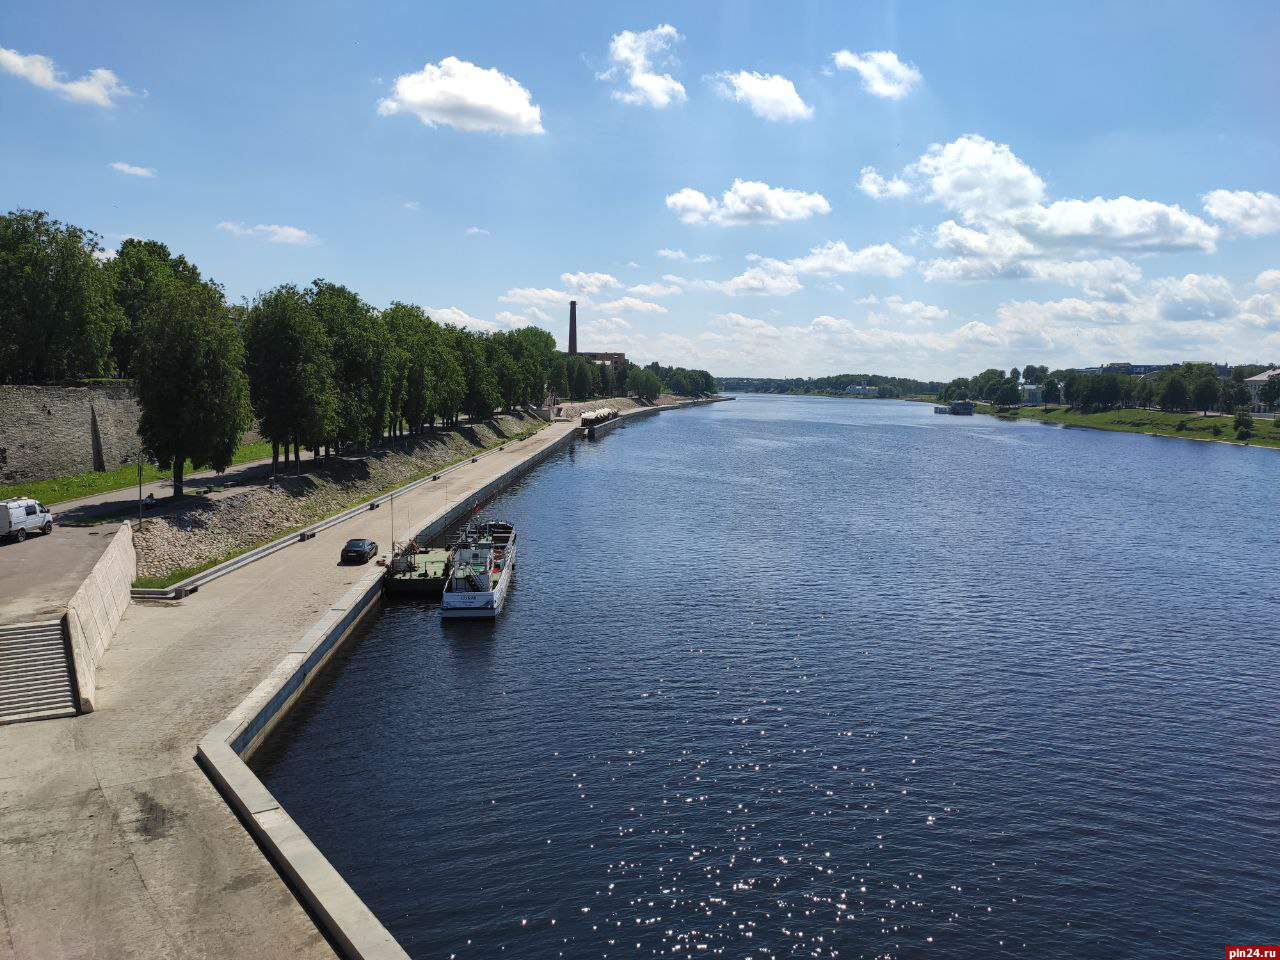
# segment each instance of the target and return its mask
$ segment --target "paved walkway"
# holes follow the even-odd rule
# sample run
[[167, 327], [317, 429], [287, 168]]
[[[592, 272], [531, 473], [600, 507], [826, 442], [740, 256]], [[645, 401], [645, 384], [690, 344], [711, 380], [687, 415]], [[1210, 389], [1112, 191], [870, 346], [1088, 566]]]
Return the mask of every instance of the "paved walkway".
[[[391, 518], [386, 508], [354, 518], [222, 578], [180, 602], [132, 605], [98, 671], [98, 711], [72, 719], [0, 726], [0, 960], [41, 960], [45, 958], [290, 958], [333, 957], [333, 950], [193, 760], [197, 740], [230, 712], [363, 569], [336, 565], [340, 545], [348, 538], [367, 535], [387, 542]], [[448, 503], [466, 499], [484, 483], [574, 429], [571, 423], [554, 423], [536, 435], [448, 474]], [[429, 518], [445, 508], [445, 483], [424, 485], [394, 502], [398, 525]]]

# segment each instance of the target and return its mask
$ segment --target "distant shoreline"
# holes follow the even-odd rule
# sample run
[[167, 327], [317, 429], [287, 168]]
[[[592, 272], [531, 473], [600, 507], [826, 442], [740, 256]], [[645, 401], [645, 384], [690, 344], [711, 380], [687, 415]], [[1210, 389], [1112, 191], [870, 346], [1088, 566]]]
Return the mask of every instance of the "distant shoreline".
[[1255, 428], [1250, 437], [1244, 440], [1236, 438], [1231, 415], [1205, 414], [1196, 412], [1170, 412], [1141, 408], [1123, 408], [1086, 414], [1066, 407], [1020, 407], [998, 412], [990, 405], [979, 405], [975, 412], [996, 417], [1003, 420], [1031, 420], [1052, 425], [1121, 432], [1188, 440], [1280, 449], [1280, 420], [1255, 419]]

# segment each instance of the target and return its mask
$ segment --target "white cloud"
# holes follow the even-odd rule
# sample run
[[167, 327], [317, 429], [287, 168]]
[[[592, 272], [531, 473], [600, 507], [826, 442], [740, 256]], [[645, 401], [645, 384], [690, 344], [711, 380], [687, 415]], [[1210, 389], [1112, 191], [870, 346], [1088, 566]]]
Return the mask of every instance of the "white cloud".
[[868, 322], [877, 325], [887, 325], [896, 324], [910, 326], [929, 326], [944, 320], [949, 316], [949, 311], [945, 308], [915, 300], [908, 301], [896, 294], [882, 299], [872, 296], [857, 301], [881, 309], [869, 310], [867, 316]]
[[529, 325], [534, 321], [528, 313], [520, 314], [509, 311], [499, 311], [495, 316], [495, 323], [503, 327], [514, 329], [518, 329]]
[[466, 228], [465, 232], [467, 235], [480, 236], [480, 235], [487, 236], [490, 232], [486, 229], [475, 226], [471, 226]]
[[568, 292], [547, 288], [525, 288], [512, 288], [498, 298], [502, 302], [556, 307], [558, 308], [567, 307], [569, 301], [575, 297]]
[[934, 229], [934, 246], [948, 255], [922, 265], [923, 276], [930, 281], [976, 281], [997, 278], [1015, 278], [1058, 282], [1081, 288], [1089, 295], [1124, 301], [1131, 295], [1129, 287], [1141, 279], [1141, 270], [1122, 257], [1097, 257], [1107, 251], [1142, 253], [1215, 250], [1219, 229], [1176, 205], [1129, 197], [1047, 200], [1045, 183], [1028, 164], [1015, 155], [1009, 147], [969, 133], [949, 143], [931, 145], [918, 161], [906, 168], [904, 182], [960, 218], [945, 221]]
[[1220, 320], [1234, 315], [1237, 310], [1237, 303], [1228, 280], [1220, 276], [1188, 274], [1181, 278], [1163, 278], [1155, 282], [1154, 286], [1159, 314], [1163, 319], [1177, 321]]
[[[1031, 242], [1047, 246], [1092, 250], [1105, 249], [1143, 251], [1214, 250], [1218, 229], [1175, 205], [1128, 197], [1059, 200], [1045, 204], [1045, 182], [1007, 146], [970, 133], [944, 145], [934, 144], [906, 172], [908, 177], [919, 181], [928, 199], [941, 204], [972, 226], [986, 227], [989, 234], [1004, 234], [991, 242], [1015, 244], [1008, 231], [1015, 231]], [[947, 228], [956, 238], [962, 235], [954, 222]]]
[[650, 30], [639, 32], [625, 30], [612, 37], [609, 56], [614, 65], [609, 69], [597, 75], [598, 79], [608, 81], [623, 79], [627, 85], [626, 89], [615, 89], [612, 93], [613, 98], [628, 104], [645, 105], [660, 109], [686, 100], [685, 88], [669, 74], [657, 72], [655, 63], [663, 65], [670, 59], [670, 47], [684, 38], [670, 24], [662, 24]]
[[217, 228], [239, 237], [251, 237], [263, 239], [269, 242], [293, 245], [313, 245], [318, 243], [318, 238], [304, 229], [291, 226], [268, 224], [249, 226], [241, 222], [224, 221], [217, 224]]
[[113, 98], [132, 95], [132, 91], [122, 83], [113, 71], [103, 68], [96, 68], [78, 80], [68, 80], [59, 72], [51, 59], [40, 54], [23, 54], [9, 48], [0, 48], [0, 69], [21, 78], [42, 89], [53, 91], [65, 99], [75, 102], [86, 103], [106, 108], [114, 106]]
[[704, 286], [731, 296], [749, 295], [770, 296], [786, 296], [803, 288], [793, 271], [787, 269], [784, 263], [774, 260], [766, 260], [759, 265], [751, 267], [738, 276], [726, 281], [706, 281]]
[[966, 222], [977, 223], [1008, 216], [1011, 211], [1020, 211], [1039, 204], [1044, 197], [1045, 185], [1038, 175], [1005, 145], [995, 143], [977, 135], [968, 134], [944, 145], [932, 143], [921, 158], [907, 170], [909, 176], [920, 179], [927, 190], [927, 198], [960, 215]]
[[433, 308], [427, 307], [426, 311], [433, 320], [443, 324], [448, 324], [481, 332], [493, 333], [502, 328], [496, 322], [477, 318], [456, 307], [443, 307]]
[[722, 225], [742, 225], [752, 223], [773, 223], [808, 219], [816, 214], [827, 214], [831, 209], [827, 200], [820, 194], [770, 186], [762, 182], [735, 179], [732, 186], [717, 200], [691, 188], [685, 188], [666, 197], [666, 205], [686, 223], [712, 223]]
[[1270, 269], [1259, 273], [1254, 282], [1257, 287], [1261, 289], [1280, 289], [1280, 269]]
[[483, 68], [451, 56], [435, 64], [427, 63], [420, 72], [403, 74], [397, 78], [391, 95], [378, 102], [378, 114], [412, 113], [429, 126], [444, 124], [466, 131], [490, 131], [506, 134], [542, 134], [541, 111], [532, 101], [531, 93], [514, 79], [493, 68]]
[[1250, 236], [1257, 236], [1271, 233], [1280, 232], [1280, 196], [1266, 192], [1232, 191], [1219, 189], [1210, 192], [1202, 198], [1206, 212], [1215, 219], [1226, 224], [1237, 232]]
[[647, 283], [634, 285], [627, 288], [629, 292], [644, 297], [659, 297], [675, 295], [682, 293], [682, 288], [676, 284], [665, 285], [660, 283]]
[[415, 211], [420, 210], [421, 206], [420, 201], [416, 200], [411, 200], [403, 203], [402, 205], [404, 209]]
[[154, 168], [150, 168], [132, 165], [124, 162], [111, 162], [110, 167], [120, 173], [132, 176], [147, 178], [152, 178], [156, 176], [157, 172]]
[[789, 260], [782, 260], [751, 255], [747, 258], [756, 264], [737, 276], [725, 281], [699, 281], [696, 285], [730, 295], [785, 296], [802, 289], [801, 275], [829, 277], [841, 274], [853, 274], [898, 277], [914, 263], [914, 259], [886, 243], [866, 247], [856, 251], [850, 250], [843, 241], [833, 241], [810, 249], [807, 255]]
[[872, 51], [859, 55], [846, 50], [841, 50], [833, 54], [833, 60], [837, 68], [856, 71], [861, 77], [865, 90], [879, 97], [898, 100], [905, 98], [922, 79], [922, 74], [914, 65], [902, 62], [893, 51]]
[[592, 295], [598, 293], [607, 288], [616, 288], [622, 286], [621, 282], [611, 275], [602, 273], [595, 273], [582, 272], [578, 273], [563, 273], [560, 278], [563, 284], [576, 293]]
[[703, 263], [712, 262], [720, 258], [714, 255], [702, 254], [690, 257], [682, 249], [676, 249], [664, 248], [657, 251], [658, 255], [666, 259], [685, 261], [693, 263]]
[[668, 312], [667, 308], [659, 304], [629, 296], [624, 296], [616, 300], [599, 304], [599, 310], [606, 312], [635, 312], [664, 313]]
[[1044, 244], [1062, 244], [1085, 249], [1099, 248], [1143, 251], [1214, 250], [1219, 230], [1179, 206], [1122, 196], [1111, 199], [1096, 197], [1091, 200], [1060, 200], [1030, 211], [1015, 222], [1019, 230]]
[[985, 231], [968, 228], [948, 219], [934, 230], [934, 246], [947, 252], [953, 256], [933, 260], [922, 266], [921, 271], [927, 281], [974, 282], [1000, 278], [1050, 281], [1080, 287], [1092, 296], [1122, 299], [1128, 298], [1128, 285], [1138, 282], [1142, 275], [1139, 267], [1120, 257], [1080, 260], [1058, 259], [1048, 256], [1017, 231], [1003, 226], [991, 226]]
[[867, 166], [861, 169], [858, 187], [865, 194], [875, 199], [904, 197], [910, 194], [911, 190], [910, 185], [899, 177], [885, 178], [873, 167]]
[[746, 104], [757, 117], [772, 121], [793, 121], [812, 117], [814, 112], [812, 107], [803, 102], [791, 80], [783, 76], [744, 71], [736, 73], [721, 72], [713, 78], [715, 89], [723, 98]]
[[914, 258], [901, 252], [891, 244], [884, 243], [866, 247], [856, 251], [851, 251], [843, 241], [833, 241], [811, 249], [808, 255], [786, 262], [790, 269], [799, 273], [810, 273], [826, 276], [849, 273], [890, 277], [898, 277], [914, 262]]

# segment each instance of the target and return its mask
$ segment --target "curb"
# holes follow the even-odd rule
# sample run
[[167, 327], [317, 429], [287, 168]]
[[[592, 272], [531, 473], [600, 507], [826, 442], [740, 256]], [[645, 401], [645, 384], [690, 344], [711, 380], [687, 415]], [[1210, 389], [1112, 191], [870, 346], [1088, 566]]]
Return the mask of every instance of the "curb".
[[224, 720], [214, 726], [197, 746], [197, 760], [274, 864], [286, 878], [345, 956], [362, 960], [407, 960], [409, 956], [245, 763], [334, 652], [380, 600], [382, 570], [370, 571], [301, 638], [271, 673]]

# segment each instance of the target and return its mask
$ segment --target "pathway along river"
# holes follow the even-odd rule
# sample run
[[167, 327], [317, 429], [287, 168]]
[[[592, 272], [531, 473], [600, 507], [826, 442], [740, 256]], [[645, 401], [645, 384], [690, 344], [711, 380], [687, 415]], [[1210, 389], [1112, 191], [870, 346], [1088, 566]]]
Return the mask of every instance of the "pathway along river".
[[549, 461], [492, 507], [518, 526], [521, 546], [514, 591], [497, 625], [442, 624], [434, 607], [390, 603], [255, 763], [269, 787], [409, 952], [418, 958], [773, 957], [1211, 957], [1226, 944], [1280, 942], [1280, 651], [1279, 454], [1269, 450], [936, 415], [925, 404], [745, 396], [735, 402], [652, 417]]

